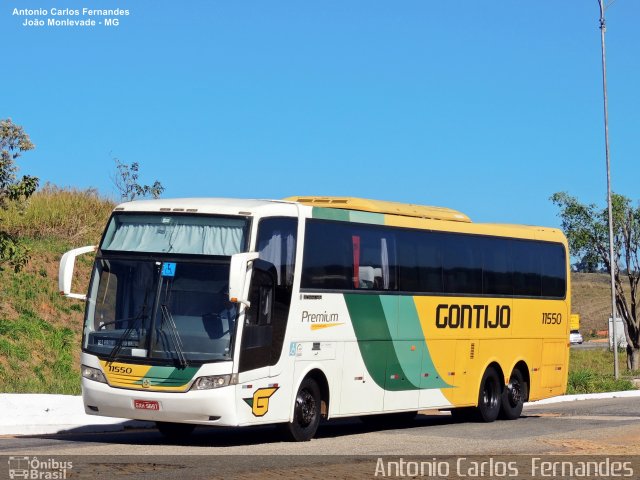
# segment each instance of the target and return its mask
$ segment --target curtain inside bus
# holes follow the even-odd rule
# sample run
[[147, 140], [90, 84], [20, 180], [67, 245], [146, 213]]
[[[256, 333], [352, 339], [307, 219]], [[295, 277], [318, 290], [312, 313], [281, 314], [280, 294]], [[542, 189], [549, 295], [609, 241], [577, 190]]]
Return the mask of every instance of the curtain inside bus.
[[241, 252], [243, 248], [247, 220], [230, 218], [182, 216], [122, 215], [114, 217], [107, 231], [101, 249], [106, 250], [148, 252], [186, 254], [217, 255], [228, 256]]

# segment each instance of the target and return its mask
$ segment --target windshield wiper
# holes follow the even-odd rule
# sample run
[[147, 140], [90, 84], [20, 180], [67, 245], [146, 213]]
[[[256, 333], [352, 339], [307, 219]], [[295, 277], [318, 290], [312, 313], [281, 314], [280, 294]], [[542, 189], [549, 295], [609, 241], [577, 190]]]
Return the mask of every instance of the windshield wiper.
[[164, 320], [169, 324], [171, 332], [171, 337], [173, 341], [178, 359], [179, 364], [182, 368], [186, 368], [189, 365], [184, 353], [182, 342], [177, 327], [173, 318], [166, 304], [160, 306]]
[[[123, 346], [124, 342], [131, 334], [131, 333], [135, 328], [139, 320], [147, 317], [144, 314], [146, 307], [144, 304], [140, 312], [137, 316], [132, 318], [133, 321], [130, 326], [126, 329], [124, 333], [117, 341], [115, 346], [111, 351], [107, 360], [107, 363], [111, 363], [116, 360]], [[107, 323], [113, 323], [112, 321]]]
[[98, 327], [98, 331], [99, 330], [105, 329], [106, 326], [118, 323], [119, 322], [131, 321], [131, 320], [135, 321], [141, 318], [146, 318], [139, 315], [138, 316], [125, 318], [119, 318], [111, 321], [105, 322], [101, 322]]

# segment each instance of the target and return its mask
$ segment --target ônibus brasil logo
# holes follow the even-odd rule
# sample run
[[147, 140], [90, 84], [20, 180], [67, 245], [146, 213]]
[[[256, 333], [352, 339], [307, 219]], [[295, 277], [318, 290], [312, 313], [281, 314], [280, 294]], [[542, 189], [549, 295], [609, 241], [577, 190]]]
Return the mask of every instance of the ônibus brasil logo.
[[72, 461], [61, 461], [53, 458], [49, 458], [42, 460], [36, 457], [20, 456], [10, 456], [8, 460], [9, 474], [10, 479], [62, 480], [67, 479], [68, 470], [72, 470], [73, 466]]

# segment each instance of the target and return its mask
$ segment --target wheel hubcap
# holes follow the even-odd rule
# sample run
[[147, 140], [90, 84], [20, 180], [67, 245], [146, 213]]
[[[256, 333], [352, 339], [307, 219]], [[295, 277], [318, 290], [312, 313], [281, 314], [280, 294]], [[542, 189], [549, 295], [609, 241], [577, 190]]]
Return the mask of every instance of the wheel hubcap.
[[302, 390], [298, 395], [296, 399], [298, 414], [299, 423], [304, 426], [308, 426], [310, 424], [314, 421], [316, 413], [316, 402], [313, 396], [310, 392], [306, 390]]
[[512, 379], [508, 386], [508, 398], [511, 405], [515, 407], [520, 403], [522, 396], [522, 391], [520, 383], [516, 379]]

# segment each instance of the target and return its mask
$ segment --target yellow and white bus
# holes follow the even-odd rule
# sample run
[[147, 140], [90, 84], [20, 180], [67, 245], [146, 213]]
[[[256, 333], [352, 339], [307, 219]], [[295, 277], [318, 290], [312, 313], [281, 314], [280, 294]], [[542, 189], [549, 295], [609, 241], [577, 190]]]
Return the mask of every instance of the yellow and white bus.
[[[280, 423], [294, 441], [313, 438], [321, 418], [394, 414], [396, 418], [410, 417], [422, 409], [440, 409], [486, 421], [519, 418], [524, 402], [562, 394], [567, 381], [570, 294], [567, 241], [557, 228], [472, 223], [466, 215], [449, 209], [352, 198], [322, 197], [293, 197], [285, 200], [169, 199], [129, 202], [116, 207], [98, 247], [83, 247], [66, 253], [60, 263], [60, 290], [66, 295], [87, 300], [81, 359], [83, 401], [87, 414], [155, 421], [161, 432], [169, 436], [188, 435], [196, 425], [238, 426]], [[70, 292], [75, 257], [96, 249], [96, 260], [87, 296]]]

